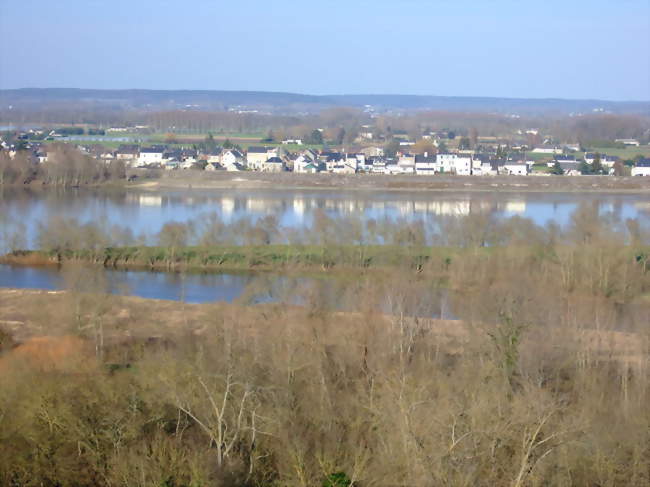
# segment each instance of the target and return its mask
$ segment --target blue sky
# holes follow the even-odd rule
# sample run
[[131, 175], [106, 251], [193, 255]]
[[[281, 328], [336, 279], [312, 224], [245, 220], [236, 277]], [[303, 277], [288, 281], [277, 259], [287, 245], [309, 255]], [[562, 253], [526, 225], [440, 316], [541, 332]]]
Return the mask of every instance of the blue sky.
[[0, 0], [0, 88], [44, 87], [258, 90], [324, 94], [385, 93], [467, 96], [594, 98], [617, 100], [650, 100], [650, 0], [547, 0], [543, 2], [504, 0], [483, 1], [449, 0], [300, 1], [140, 0]]

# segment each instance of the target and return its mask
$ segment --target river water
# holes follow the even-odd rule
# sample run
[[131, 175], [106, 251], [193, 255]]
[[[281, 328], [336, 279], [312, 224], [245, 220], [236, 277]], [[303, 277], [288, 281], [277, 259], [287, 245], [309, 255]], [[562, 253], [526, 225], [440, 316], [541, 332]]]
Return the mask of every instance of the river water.
[[[222, 190], [148, 193], [133, 191], [52, 190], [37, 191], [6, 189], [0, 192], [0, 214], [5, 221], [20, 222], [26, 226], [27, 245], [33, 247], [38, 223], [47, 221], [55, 216], [75, 217], [81, 222], [93, 221], [130, 227], [134, 235], [154, 236], [166, 222], [195, 220], [205, 214], [216, 211], [227, 224], [245, 216], [255, 219], [272, 213], [284, 227], [304, 228], [310, 225], [315, 211], [321, 210], [334, 218], [357, 216], [363, 219], [399, 218], [427, 220], [483, 212], [502, 218], [517, 216], [526, 217], [541, 225], [551, 222], [566, 226], [574, 210], [583, 202], [596, 206], [601, 214], [620, 220], [637, 217], [643, 227], [650, 227], [650, 195], [586, 193], [532, 193], [434, 192], [420, 193], [378, 191], [374, 192], [274, 190]], [[183, 299], [189, 302], [230, 301], [244, 297], [256, 302], [283, 299], [287, 288], [296, 285], [283, 276], [266, 277], [264, 291], [257, 296], [253, 290], [260, 277], [252, 274], [198, 274], [184, 275], [172, 273], [107, 271], [111, 290], [149, 298], [170, 299]], [[0, 266], [0, 287], [55, 289], [62, 286], [61, 276], [56, 269], [35, 269]]]
[[[282, 285], [288, 285], [286, 277], [276, 276], [271, 280], [275, 287], [275, 295], [273, 289], [266, 289], [262, 292], [255, 292], [256, 275], [250, 274], [232, 274], [228, 273], [210, 274], [184, 274], [168, 272], [124, 271], [106, 269], [102, 271], [106, 280], [106, 290], [113, 293], [132, 295], [141, 297], [168, 300], [182, 300], [189, 303], [197, 303], [221, 301], [230, 302], [247, 297], [250, 302], [262, 302], [275, 301], [282, 298]], [[69, 286], [65, 276], [58, 267], [29, 267], [4, 265], [0, 264], [0, 287], [53, 290], [65, 289]]]
[[610, 214], [618, 219], [639, 218], [642, 224], [650, 224], [650, 195], [579, 193], [534, 193], [434, 192], [420, 193], [376, 191], [377, 192], [272, 190], [194, 190], [179, 192], [92, 191], [79, 189], [38, 191], [6, 190], [0, 193], [0, 212], [11, 219], [25, 223], [31, 246], [37, 224], [57, 216], [75, 217], [81, 222], [91, 221], [129, 226], [134, 235], [154, 236], [166, 222], [195, 220], [208, 213], [216, 212], [226, 224], [244, 216], [254, 219], [267, 215], [275, 215], [282, 226], [298, 228], [310, 225], [315, 211], [320, 209], [333, 218], [356, 216], [366, 219], [396, 218], [433, 220], [437, 218], [468, 215], [474, 213], [488, 213], [500, 218], [519, 216], [528, 218], [541, 225], [551, 222], [566, 225], [577, 206], [584, 202], [597, 206], [601, 214]]

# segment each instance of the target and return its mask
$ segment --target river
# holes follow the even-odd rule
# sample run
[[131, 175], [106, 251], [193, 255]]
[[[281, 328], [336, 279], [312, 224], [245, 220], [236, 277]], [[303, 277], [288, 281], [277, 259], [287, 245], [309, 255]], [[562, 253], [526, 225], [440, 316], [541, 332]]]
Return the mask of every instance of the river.
[[[6, 220], [25, 224], [28, 246], [34, 247], [38, 223], [47, 221], [55, 216], [75, 217], [81, 222], [91, 221], [127, 226], [136, 235], [146, 235], [151, 240], [166, 222], [194, 220], [209, 212], [216, 212], [227, 224], [247, 215], [253, 219], [272, 213], [284, 227], [304, 228], [310, 225], [315, 211], [320, 209], [333, 218], [357, 216], [363, 219], [398, 218], [427, 220], [483, 212], [502, 218], [520, 216], [528, 218], [541, 225], [553, 222], [565, 226], [580, 203], [594, 204], [602, 215], [610, 215], [618, 221], [636, 217], [644, 227], [650, 226], [650, 195], [589, 193], [523, 193], [439, 192], [416, 193], [385, 191], [370, 192], [306, 190], [200, 190], [156, 193], [119, 190], [42, 190], [3, 189], [0, 193], [0, 213]], [[281, 276], [266, 276], [262, 286], [259, 274], [187, 274], [109, 270], [106, 274], [110, 291], [126, 293], [147, 298], [180, 299], [190, 302], [227, 301], [246, 299], [255, 302], [297, 299], [286, 295], [310, 284], [309, 280], [297, 281]], [[0, 287], [55, 289], [65, 287], [59, 271], [54, 269], [0, 266]], [[256, 286], [264, 290], [257, 293]]]
[[27, 226], [28, 244], [33, 247], [37, 223], [47, 221], [55, 216], [75, 217], [81, 222], [93, 221], [128, 226], [134, 235], [155, 236], [165, 223], [172, 221], [184, 222], [197, 219], [210, 212], [216, 212], [226, 224], [245, 216], [255, 219], [267, 215], [275, 215], [282, 226], [297, 228], [310, 226], [315, 210], [321, 210], [334, 218], [357, 216], [363, 219], [399, 218], [432, 220], [438, 218], [468, 215], [474, 213], [489, 213], [499, 218], [518, 216], [528, 218], [540, 225], [552, 222], [565, 226], [580, 203], [596, 204], [601, 214], [610, 214], [616, 219], [639, 218], [642, 224], [650, 225], [650, 195], [587, 193], [534, 193], [433, 192], [417, 193], [386, 191], [369, 192], [308, 190], [193, 190], [182, 192], [144, 192], [119, 190], [111, 191], [78, 189], [31, 191], [10, 189], [0, 192], [0, 212], [11, 220], [23, 222]]

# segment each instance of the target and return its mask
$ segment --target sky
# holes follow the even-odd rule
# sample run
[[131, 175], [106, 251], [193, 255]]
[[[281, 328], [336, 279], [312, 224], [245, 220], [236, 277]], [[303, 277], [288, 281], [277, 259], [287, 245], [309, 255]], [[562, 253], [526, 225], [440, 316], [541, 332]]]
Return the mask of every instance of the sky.
[[185, 0], [0, 0], [0, 88], [44, 87], [245, 90], [278, 91], [311, 94], [398, 94], [625, 100], [650, 100], [650, 0], [482, 0], [319, 1]]

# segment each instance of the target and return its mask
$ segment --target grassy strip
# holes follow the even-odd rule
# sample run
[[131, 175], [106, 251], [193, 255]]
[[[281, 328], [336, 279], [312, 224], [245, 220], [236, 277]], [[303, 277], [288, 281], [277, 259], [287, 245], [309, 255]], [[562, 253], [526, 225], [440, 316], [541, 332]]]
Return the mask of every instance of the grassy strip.
[[107, 267], [166, 269], [181, 267], [191, 269], [207, 269], [270, 270], [291, 268], [302, 269], [367, 268], [407, 267], [421, 269], [429, 263], [437, 263], [444, 266], [449, 264], [452, 258], [461, 253], [464, 249], [440, 247], [415, 247], [384, 245], [362, 246], [355, 245], [343, 246], [326, 246], [314, 245], [302, 246], [280, 245], [262, 245], [260, 246], [224, 246], [172, 248], [139, 246], [131, 247], [113, 247], [97, 250], [25, 251], [17, 251], [0, 258], [0, 262], [5, 263], [28, 265], [40, 265], [57, 264], [73, 260], [101, 264]]

